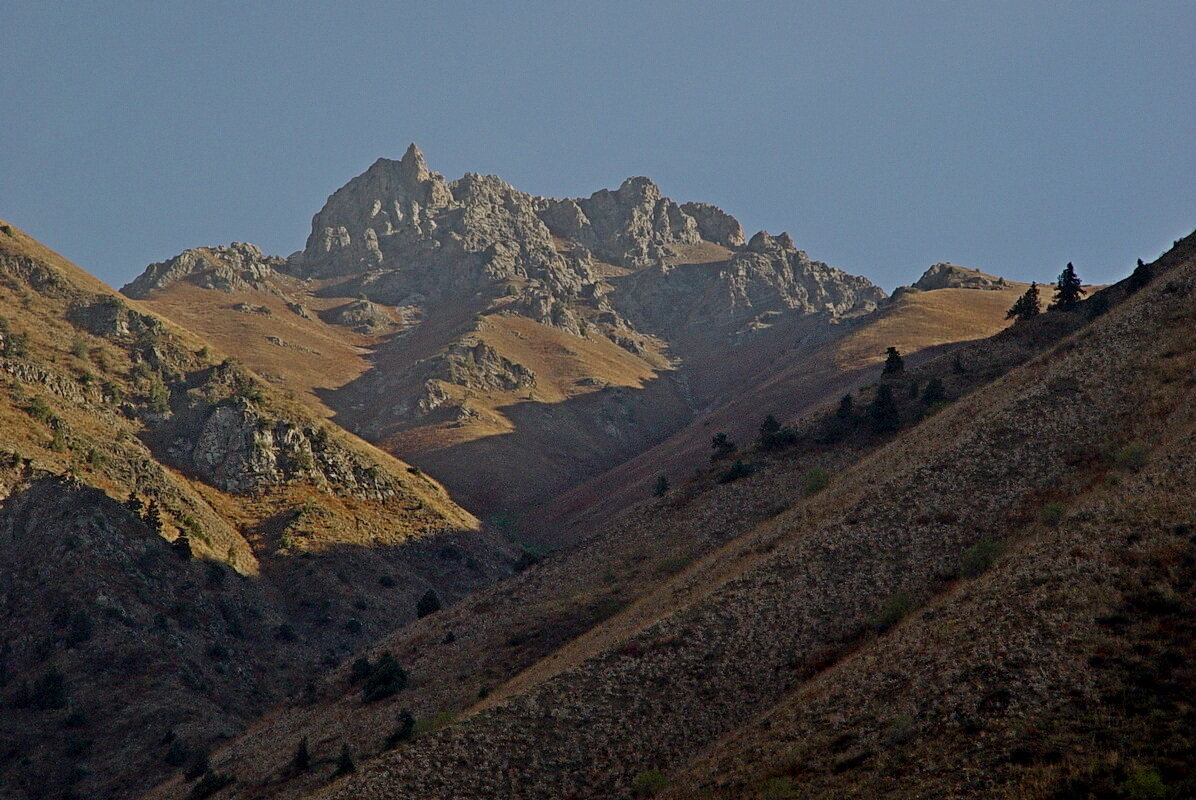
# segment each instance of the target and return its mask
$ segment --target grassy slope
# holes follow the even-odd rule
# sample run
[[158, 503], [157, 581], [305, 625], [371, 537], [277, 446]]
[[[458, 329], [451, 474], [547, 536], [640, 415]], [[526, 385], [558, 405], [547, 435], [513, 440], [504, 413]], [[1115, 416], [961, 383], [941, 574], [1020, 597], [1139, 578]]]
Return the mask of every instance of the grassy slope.
[[[1196, 265], [1187, 241], [1178, 266], [1136, 297], [1025, 366], [955, 404], [852, 468], [813, 502], [797, 507], [666, 583], [637, 604], [647, 625], [632, 624], [634, 608], [613, 618], [577, 667], [548, 670], [519, 693], [453, 727], [382, 757], [356, 776], [332, 786], [319, 797], [430, 796], [606, 796], [623, 791], [635, 773], [655, 766], [671, 771], [812, 680], [828, 680], [841, 660], [861, 648], [882, 647], [871, 622], [893, 594], [903, 591], [917, 602], [937, 603], [959, 585], [952, 576], [964, 552], [983, 534], [1007, 540], [1014, 560], [1024, 546], [1028, 555], [1013, 580], [1021, 593], [1000, 593], [1010, 609], [998, 629], [1042, 637], [1000, 662], [1003, 683], [1035, 687], [993, 715], [998, 729], [1012, 724], [1065, 725], [1069, 711], [1053, 701], [1062, 693], [1091, 689], [1093, 666], [1068, 654], [1056, 658], [1050, 631], [1056, 595], [1027, 593], [1035, 574], [1034, 546], [1057, 534], [1037, 521], [1042, 504], [1060, 498], [1073, 504], [1060, 529], [1122, 537], [1118, 527], [1086, 507], [1144, 485], [1135, 478], [1118, 483], [1105, 454], [1136, 438], [1169, 466], [1160, 475], [1184, 479], [1193, 368], [1191, 291]], [[963, 681], [940, 707], [944, 718], [992, 694], [985, 681]], [[1017, 759], [990, 765], [983, 747], [969, 752], [977, 766], [992, 766], [982, 785], [998, 787], [1023, 778]], [[966, 675], [985, 676], [990, 651], [960, 647], [953, 663]], [[852, 688], [834, 694], [832, 706], [848, 723], [855, 718]], [[1097, 616], [1105, 606], [1078, 592], [1064, 624], [1082, 607]], [[912, 684], [914, 675], [886, 670], [887, 688]], [[1190, 542], [1163, 537], [1155, 545], [1190, 553]], [[1143, 731], [1129, 725], [1127, 749], [1141, 748]], [[755, 748], [744, 747], [738, 758], [758, 771]], [[863, 761], [827, 765], [831, 775], [841, 774]], [[930, 774], [923, 786], [944, 784], [944, 775]], [[935, 634], [951, 641], [950, 623]], [[1186, 501], [1173, 511], [1191, 515]]]

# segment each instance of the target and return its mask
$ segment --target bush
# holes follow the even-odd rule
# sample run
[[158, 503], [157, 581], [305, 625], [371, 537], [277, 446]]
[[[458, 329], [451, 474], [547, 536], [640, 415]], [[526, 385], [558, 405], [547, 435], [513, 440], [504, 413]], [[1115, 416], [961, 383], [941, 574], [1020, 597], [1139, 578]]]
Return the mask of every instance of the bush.
[[803, 480], [803, 491], [806, 496], [811, 496], [823, 490], [829, 485], [830, 479], [829, 473], [824, 469], [817, 467], [809, 469], [806, 473]]
[[989, 569], [1004, 550], [1004, 545], [999, 541], [984, 535], [976, 544], [964, 551], [961, 558], [961, 571], [965, 576], [973, 577]]
[[435, 591], [429, 588], [417, 603], [416, 609], [417, 613], [417, 618], [423, 618], [441, 609], [441, 603]]
[[51, 408], [43, 398], [34, 396], [29, 402], [24, 410], [35, 420], [44, 424], [50, 423], [54, 418]]
[[350, 682], [355, 684], [368, 678], [374, 668], [368, 658], [363, 657], [355, 660], [351, 665]]
[[188, 796], [188, 800], [205, 800], [234, 782], [233, 777], [207, 771], [192, 789]]
[[922, 394], [921, 400], [925, 406], [932, 406], [946, 399], [946, 393], [944, 385], [941, 379], [935, 377], [928, 382]]
[[1164, 800], [1171, 794], [1156, 771], [1145, 769], [1138, 769], [1119, 788], [1129, 800]]
[[796, 786], [791, 779], [783, 777], [774, 777], [769, 779], [764, 783], [761, 793], [762, 800], [790, 800], [798, 796]]
[[663, 497], [668, 493], [671, 487], [666, 476], [660, 475], [655, 484], [653, 492], [653, 496], [658, 498]]
[[736, 444], [730, 439], [726, 433], [721, 432], [712, 437], [712, 446], [713, 452], [711, 456], [711, 460], [718, 460], [727, 457], [737, 449]]
[[1134, 441], [1127, 444], [1116, 451], [1113, 455], [1113, 463], [1115, 468], [1136, 471], [1146, 464], [1149, 450], [1143, 442]]
[[668, 778], [660, 770], [648, 770], [637, 775], [634, 779], [632, 785], [634, 796], [638, 798], [648, 798], [654, 796], [668, 786]]
[[720, 484], [726, 484], [747, 476], [752, 474], [753, 469], [749, 466], [744, 464], [742, 460], [738, 460], [717, 479]]
[[411, 739], [415, 728], [415, 720], [412, 714], [408, 711], [404, 710], [400, 714], [398, 718], [396, 727], [387, 738], [384, 745], [384, 749], [392, 749], [396, 747], [400, 744]]
[[1067, 508], [1062, 502], [1056, 501], [1052, 501], [1043, 506], [1041, 512], [1041, 518], [1044, 523], [1051, 526], [1056, 526], [1063, 520], [1066, 515]]
[[874, 626], [881, 630], [885, 630], [900, 621], [913, 607], [913, 600], [906, 592], [899, 592], [892, 595], [885, 600], [873, 621]]
[[307, 771], [310, 767], [311, 762], [307, 737], [303, 737], [299, 743], [290, 765], [292, 773], [298, 774]]
[[386, 698], [407, 687], [407, 675], [403, 669], [390, 653], [384, 653], [372, 670], [363, 687], [363, 702], [368, 703]]

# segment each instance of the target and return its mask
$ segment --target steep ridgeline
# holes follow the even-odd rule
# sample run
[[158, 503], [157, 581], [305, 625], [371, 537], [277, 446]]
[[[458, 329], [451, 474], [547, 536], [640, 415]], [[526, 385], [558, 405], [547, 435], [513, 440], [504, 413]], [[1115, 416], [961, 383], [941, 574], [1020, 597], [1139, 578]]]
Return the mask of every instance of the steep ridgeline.
[[[1133, 279], [902, 372], [878, 375], [845, 406], [834, 404], [792, 424], [789, 437], [730, 452], [698, 476], [616, 518], [593, 538], [403, 629], [320, 683], [310, 701], [280, 708], [212, 756], [213, 771], [237, 781], [221, 798], [573, 798], [994, 797], [1131, 796], [1154, 775], [1180, 797], [1196, 788], [1188, 698], [1196, 688], [1189, 662], [1194, 639], [1196, 408], [1196, 238], [1195, 234]], [[369, 681], [390, 653], [409, 669], [410, 685], [387, 699], [372, 700]], [[195, 780], [179, 774], [148, 795], [155, 799], [193, 796]]]
[[630, 178], [618, 188], [577, 199], [547, 199], [522, 193], [493, 176], [468, 175], [450, 183], [429, 168], [413, 144], [400, 161], [381, 159], [332, 195], [314, 219], [306, 248], [281, 262], [245, 245], [198, 249], [152, 267], [123, 291], [233, 351], [259, 374], [297, 392], [323, 414], [438, 477], [470, 509], [482, 515], [526, 508], [640, 453], [759, 376], [796, 341], [834, 336], [842, 325], [872, 312], [886, 295], [868, 281], [807, 258], [786, 234], [745, 236], [737, 220], [710, 204], [672, 202], [647, 178]]
[[[417, 601], [431, 589], [445, 604], [512, 571], [518, 555], [512, 546], [479, 529], [479, 523], [424, 474], [313, 416], [308, 409], [283, 397], [202, 339], [118, 295], [10, 225], [0, 225], [0, 631], [0, 789], [3, 798], [129, 797], [179, 766], [196, 763], [209, 747], [355, 650], [416, 617]], [[270, 262], [253, 249], [236, 245], [219, 258], [242, 258], [241, 268], [266, 278]], [[236, 290], [240, 274], [229, 274], [228, 290]]]

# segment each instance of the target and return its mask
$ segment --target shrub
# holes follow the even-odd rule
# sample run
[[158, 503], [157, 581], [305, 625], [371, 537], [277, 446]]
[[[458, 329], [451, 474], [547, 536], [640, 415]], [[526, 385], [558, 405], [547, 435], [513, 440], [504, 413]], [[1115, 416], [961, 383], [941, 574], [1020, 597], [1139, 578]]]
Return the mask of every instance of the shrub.
[[350, 674], [350, 683], [357, 683], [364, 680], [369, 677], [373, 669], [373, 666], [368, 658], [362, 657], [352, 662]]
[[50, 423], [54, 416], [49, 405], [43, 398], [34, 396], [25, 407], [25, 411], [35, 420], [44, 424]]
[[415, 728], [415, 720], [412, 714], [408, 711], [404, 709], [399, 715], [395, 729], [391, 733], [387, 738], [384, 744], [384, 749], [392, 749], [402, 743], [411, 739]]
[[364, 684], [362, 698], [363, 702], [368, 703], [386, 698], [407, 687], [407, 676], [404, 670], [389, 652], [382, 655]]
[[1116, 468], [1121, 469], [1136, 471], [1146, 464], [1148, 455], [1148, 448], [1141, 442], [1135, 441], [1127, 444], [1116, 451], [1113, 455], [1113, 463]]
[[71, 347], [71, 354], [77, 358], [84, 359], [88, 356], [88, 349], [86, 341], [82, 337], [76, 336], [73, 341]]
[[718, 482], [722, 484], [726, 484], [747, 476], [751, 474], [753, 470], [750, 466], [744, 464], [742, 460], [736, 460], [734, 464], [718, 478]]
[[1067, 508], [1062, 502], [1056, 501], [1052, 501], [1043, 506], [1041, 512], [1041, 518], [1044, 523], [1051, 526], [1057, 525], [1063, 520], [1066, 515]]
[[1122, 793], [1130, 800], [1164, 800], [1171, 794], [1157, 772], [1143, 768], [1136, 771], [1119, 787]]
[[797, 789], [792, 779], [784, 777], [774, 777], [767, 780], [762, 787], [761, 796], [762, 800], [790, 800], [797, 797]]
[[946, 399], [946, 393], [944, 385], [941, 379], [935, 377], [928, 382], [922, 394], [921, 400], [924, 405], [931, 406]]
[[205, 800], [234, 782], [234, 777], [219, 774], [208, 770], [194, 786], [188, 796], [188, 800]]
[[300, 741], [291, 762], [290, 766], [292, 773], [299, 773], [306, 772], [310, 767], [311, 762], [307, 737], [303, 737]]
[[643, 772], [636, 776], [632, 783], [633, 793], [636, 798], [648, 798], [654, 796], [668, 786], [668, 779], [661, 771], [653, 769]]
[[836, 418], [843, 420], [851, 420], [854, 416], [854, 409], [852, 396], [846, 393], [841, 399], [835, 413]]
[[417, 603], [416, 610], [417, 614], [417, 618], [423, 618], [441, 609], [441, 603], [435, 591], [429, 588]]
[[1147, 285], [1153, 277], [1150, 268], [1144, 263], [1142, 259], [1138, 259], [1135, 270], [1131, 274], [1127, 282], [1127, 291], [1131, 294], [1137, 291]]
[[1004, 546], [1000, 541], [984, 536], [975, 544], [963, 552], [961, 559], [961, 571], [965, 576], [973, 577], [989, 569], [1004, 550]]
[[668, 480], [666, 476], [662, 475], [658, 477], [653, 490], [653, 496], [659, 498], [665, 496], [671, 488]]
[[826, 470], [818, 467], [808, 469], [803, 480], [803, 491], [806, 496], [811, 496], [825, 489], [829, 485], [830, 479], [830, 475]]
[[890, 596], [883, 602], [877, 616], [873, 619], [873, 623], [879, 630], [885, 630], [900, 621], [913, 607], [913, 600], [906, 592], [899, 592]]
[[727, 457], [737, 449], [736, 444], [730, 439], [726, 433], [721, 432], [712, 437], [712, 446], [713, 452], [711, 456], [711, 460], [718, 460]]

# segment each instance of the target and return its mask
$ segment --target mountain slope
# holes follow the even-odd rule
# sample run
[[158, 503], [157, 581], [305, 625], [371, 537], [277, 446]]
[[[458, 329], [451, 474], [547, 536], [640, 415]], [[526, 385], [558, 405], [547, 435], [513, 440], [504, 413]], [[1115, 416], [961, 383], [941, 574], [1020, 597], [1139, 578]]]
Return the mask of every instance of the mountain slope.
[[59, 793], [124, 798], [206, 749], [338, 659], [415, 616], [416, 601], [431, 587], [447, 602], [510, 572], [517, 554], [509, 544], [486, 532], [434, 482], [400, 461], [312, 417], [306, 409], [274, 393], [235, 361], [221, 358], [205, 341], [122, 298], [10, 225], [0, 224], [0, 517], [0, 620], [0, 727], [5, 733], [0, 779], [6, 797], [44, 797]]
[[[1144, 599], [1146, 612], [1175, 619], [1184, 606], [1173, 598], [1191, 582], [1191, 493], [1169, 504], [1127, 503], [1124, 517], [1103, 518], [1096, 512], [1148, 488], [1165, 498], [1191, 476], [1191, 456], [1196, 263], [1191, 236], [1157, 265], [1155, 282], [1030, 362], [937, 413], [838, 476], [814, 500], [767, 523], [721, 558], [706, 559], [653, 592], [650, 623], [606, 638], [583, 660], [443, 730], [383, 756], [315, 797], [595, 797], [627, 794], [637, 773], [653, 769], [682, 772], [712, 744], [787, 699], [801, 703], [803, 685], [833, 680], [842, 659], [844, 689], [828, 696], [845, 719], [830, 721], [869, 746], [882, 720], [854, 710], [849, 699], [867, 688], [847, 657], [855, 650], [886, 649], [888, 629], [910, 605], [946, 603], [954, 590], [967, 600], [934, 625], [934, 636], [964, 644], [968, 631], [951, 628], [1000, 598], [1013, 607], [984, 639], [1005, 646], [995, 674], [990, 651], [965, 645], [955, 652], [954, 672], [927, 673], [924, 653], [917, 674], [886, 672], [885, 687], [913, 687], [916, 679], [932, 679], [940, 704], [925, 709], [925, 721], [900, 705], [892, 716], [913, 715], [912, 736], [976, 707], [999, 736], [1065, 729], [1072, 712], [1059, 698], [1091, 704], [1096, 689], [1114, 687], [1123, 703], [1136, 684], [1132, 670], [1121, 681], [1095, 677], [1100, 663], [1078, 656], [1103, 638], [1097, 618], [1122, 601], [1105, 588], [1067, 594], [1069, 569], [1036, 591], [1036, 548], [1089, 541], [1090, 552], [1056, 554], [1056, 558], [1101, 565], [1125, 543], [1124, 523], [1156, 528], [1147, 545], [1158, 570], [1111, 570], [1112, 587], [1128, 593], [1141, 576], [1158, 581], [1159, 601]], [[973, 751], [955, 743], [951, 755], [965, 758], [969, 769], [920, 775], [918, 786], [946, 795], [1009, 788], [1026, 777], [1022, 756], [998, 763], [988, 745]], [[809, 785], [828, 796], [875, 787], [848, 774], [873, 757], [866, 748], [837, 763], [820, 753]], [[954, 577], [969, 553], [987, 538], [1006, 543], [1010, 568], [978, 579], [975, 592]], [[1115, 720], [1106, 729], [1112, 749], [1138, 759], [1154, 741], [1152, 728]], [[763, 780], [778, 765], [761, 761], [751, 739], [730, 745], [731, 759]], [[1191, 674], [1163, 659], [1148, 666], [1173, 683], [1164, 698], [1191, 692]], [[1171, 701], [1151, 708], [1159, 730], [1182, 731], [1184, 708]], [[742, 776], [711, 767], [733, 796], [743, 796]], [[1064, 738], [1062, 757], [1083, 760], [1093, 751]], [[884, 781], [902, 781], [904, 767], [887, 762], [877, 766]], [[1141, 463], [1132, 451], [1161, 467], [1122, 479]], [[1172, 628], [1166, 649], [1191, 645]], [[1075, 649], [1056, 648], [1056, 632], [1066, 632]], [[682, 782], [676, 788], [682, 797], [699, 786]]]
[[[812, 260], [786, 235], [757, 234], [746, 241], [738, 222], [712, 205], [673, 203], [647, 178], [635, 178], [586, 198], [560, 200], [530, 196], [491, 176], [467, 175], [451, 183], [430, 169], [414, 144], [399, 161], [381, 159], [332, 195], [315, 217], [305, 249], [284, 260], [263, 255], [250, 245], [197, 249], [153, 266], [123, 291], [221, 343], [265, 378], [292, 390], [318, 412], [435, 475], [477, 515], [502, 515], [534, 506], [662, 441], [764, 363], [790, 347], [789, 338], [824, 335], [833, 323], [869, 313], [885, 295], [868, 281]], [[753, 353], [750, 358], [727, 358], [736, 349]]]

